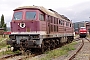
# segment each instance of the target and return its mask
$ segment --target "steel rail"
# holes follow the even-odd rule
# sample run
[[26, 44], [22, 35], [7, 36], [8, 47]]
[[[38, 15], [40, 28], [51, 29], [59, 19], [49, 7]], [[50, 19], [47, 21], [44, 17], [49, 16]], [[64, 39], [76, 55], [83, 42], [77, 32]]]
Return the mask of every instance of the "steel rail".
[[18, 54], [13, 54], [4, 56], [1, 58], [0, 59], [0, 60], [4, 60], [8, 58], [21, 55], [23, 53], [16, 53]]
[[90, 40], [87, 38], [84, 39], [88, 40], [90, 43]]
[[84, 46], [84, 42], [82, 38], [80, 38], [79, 41], [81, 39], [82, 41], [82, 42], [74, 52], [65, 59], [66, 60], [71, 60], [75, 58], [75, 57], [82, 48]]

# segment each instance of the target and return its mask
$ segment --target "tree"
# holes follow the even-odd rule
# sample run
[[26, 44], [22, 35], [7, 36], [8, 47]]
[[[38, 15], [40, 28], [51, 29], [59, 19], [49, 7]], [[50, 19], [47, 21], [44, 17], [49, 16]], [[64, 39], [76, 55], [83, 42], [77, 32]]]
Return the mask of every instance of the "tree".
[[4, 15], [2, 13], [1, 20], [1, 26], [0, 27], [5, 29], [3, 30], [6, 31], [7, 31], [7, 27], [4, 21]]
[[5, 23], [3, 26], [5, 32], [6, 30], [7, 32], [7, 27]]
[[4, 15], [2, 13], [1, 20], [1, 27], [4, 28]]

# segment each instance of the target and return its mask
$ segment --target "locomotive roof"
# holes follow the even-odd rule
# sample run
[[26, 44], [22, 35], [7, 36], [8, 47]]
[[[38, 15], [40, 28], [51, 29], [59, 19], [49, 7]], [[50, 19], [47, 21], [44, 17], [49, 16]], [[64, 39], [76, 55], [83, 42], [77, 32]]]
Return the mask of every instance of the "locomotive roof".
[[22, 6], [24, 7], [19, 7], [14, 10], [24, 9], [28, 9], [33, 8], [31, 9], [35, 8], [33, 9], [38, 9], [49, 15], [53, 16], [60, 19], [64, 19], [70, 21], [69, 19], [66, 19], [62, 17], [63, 16], [59, 14], [55, 11], [51, 9], [47, 9], [42, 6]]

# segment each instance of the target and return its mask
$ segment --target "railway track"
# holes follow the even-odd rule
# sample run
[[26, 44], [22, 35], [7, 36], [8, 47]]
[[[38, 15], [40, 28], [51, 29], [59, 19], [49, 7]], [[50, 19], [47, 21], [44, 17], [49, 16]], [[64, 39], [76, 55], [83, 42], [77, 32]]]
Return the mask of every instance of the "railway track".
[[[76, 41], [81, 40], [83, 42], [79, 45], [81, 46], [77, 46], [79, 47], [75, 50], [77, 51], [73, 51], [75, 52], [70, 55], [72, 56], [70, 56], [66, 59], [64, 60], [79, 60], [74, 58], [78, 58], [76, 57], [84, 46], [85, 44], [85, 40], [87, 40], [90, 44], [90, 40], [87, 38], [77, 38], [75, 39]], [[89, 58], [87, 59], [90, 59], [90, 55]]]
[[16, 54], [6, 55], [0, 58], [0, 60], [25, 60], [25, 59], [34, 57], [39, 55], [41, 54], [37, 53], [30, 55], [19, 53]]
[[0, 59], [0, 60], [4, 60], [8, 58], [12, 58], [12, 57], [21, 55], [21, 53], [17, 53], [17, 54], [6, 55], [1, 58]]
[[84, 39], [88, 40], [90, 43], [90, 40], [87, 38]]
[[[20, 53], [17, 54], [14, 54], [5, 56], [1, 58], [0, 59], [1, 60], [15, 60], [15, 58], [18, 58], [16, 60], [21, 60], [29, 58], [40, 55], [41, 54], [35, 54], [37, 55], [33, 54], [29, 56], [24, 56]], [[90, 42], [90, 40], [87, 38], [77, 38], [75, 39], [76, 41], [81, 40], [82, 41], [81, 45], [78, 47], [77, 51], [76, 51], [71, 55], [73, 56], [69, 56], [71, 57], [65, 60], [73, 60], [78, 53], [82, 48], [84, 44], [84, 39], [85, 39]]]

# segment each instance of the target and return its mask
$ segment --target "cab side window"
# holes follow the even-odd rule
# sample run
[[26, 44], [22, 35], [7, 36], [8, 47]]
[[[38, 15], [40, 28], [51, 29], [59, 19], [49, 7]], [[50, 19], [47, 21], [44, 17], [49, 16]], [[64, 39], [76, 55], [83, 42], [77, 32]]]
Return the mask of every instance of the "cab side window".
[[45, 21], [45, 17], [44, 14], [39, 14], [39, 20], [44, 21]]
[[35, 20], [36, 18], [36, 12], [27, 11], [26, 14], [26, 20], [33, 20], [31, 19]]

